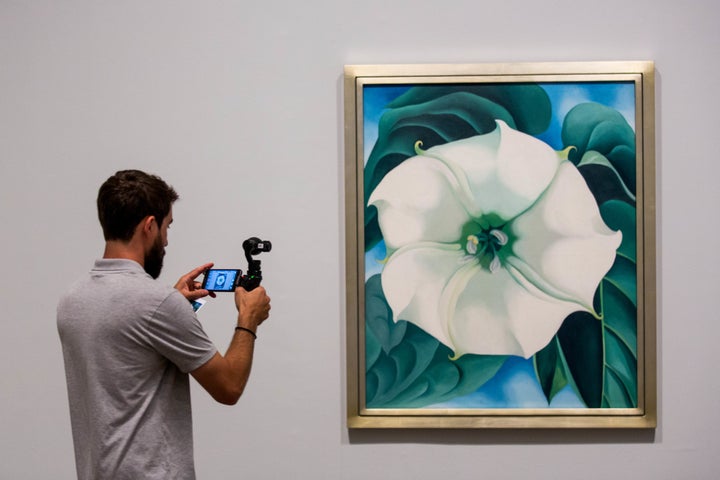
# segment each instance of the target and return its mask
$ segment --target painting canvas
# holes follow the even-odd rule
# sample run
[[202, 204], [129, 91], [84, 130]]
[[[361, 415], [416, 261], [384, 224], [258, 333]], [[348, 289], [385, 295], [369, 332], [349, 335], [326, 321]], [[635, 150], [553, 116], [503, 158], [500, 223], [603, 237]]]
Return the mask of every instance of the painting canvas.
[[350, 66], [345, 69], [348, 344], [348, 426], [353, 427], [651, 427], [655, 425], [653, 67], [651, 62], [560, 64]]

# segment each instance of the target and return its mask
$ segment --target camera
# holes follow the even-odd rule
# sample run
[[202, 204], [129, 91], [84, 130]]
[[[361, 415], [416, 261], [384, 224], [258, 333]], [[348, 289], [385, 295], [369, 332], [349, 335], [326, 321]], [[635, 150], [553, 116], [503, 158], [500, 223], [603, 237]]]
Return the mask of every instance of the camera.
[[271, 242], [267, 240], [262, 240], [257, 237], [251, 237], [243, 242], [242, 246], [248, 265], [247, 273], [242, 276], [242, 270], [238, 269], [209, 269], [205, 271], [205, 275], [202, 284], [202, 288], [212, 292], [233, 292], [237, 287], [241, 287], [248, 291], [250, 291], [259, 286], [262, 280], [261, 262], [252, 257], [264, 252], [270, 252], [272, 247]]
[[243, 287], [245, 290], [250, 291], [259, 286], [262, 280], [261, 265], [260, 260], [256, 260], [252, 257], [263, 252], [270, 252], [272, 247], [271, 242], [266, 240], [262, 240], [256, 237], [252, 237], [244, 241], [242, 245], [248, 265], [247, 274], [242, 276], [239, 281], [238, 286]]

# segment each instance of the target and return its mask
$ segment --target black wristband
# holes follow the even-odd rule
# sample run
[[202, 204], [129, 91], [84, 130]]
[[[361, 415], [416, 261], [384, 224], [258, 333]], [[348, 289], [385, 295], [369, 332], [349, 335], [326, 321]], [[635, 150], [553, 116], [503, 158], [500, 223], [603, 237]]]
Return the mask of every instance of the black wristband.
[[255, 332], [250, 329], [244, 327], [238, 326], [234, 328], [237, 331], [245, 331], [249, 333], [253, 336], [254, 339], [257, 339], [257, 336]]

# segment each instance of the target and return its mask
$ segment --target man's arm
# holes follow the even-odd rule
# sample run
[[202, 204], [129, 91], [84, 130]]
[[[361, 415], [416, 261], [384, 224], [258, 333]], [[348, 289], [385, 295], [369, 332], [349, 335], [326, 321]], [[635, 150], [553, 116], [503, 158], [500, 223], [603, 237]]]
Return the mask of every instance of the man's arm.
[[235, 292], [235, 299], [238, 310], [237, 326], [230, 344], [224, 356], [217, 352], [207, 363], [190, 373], [217, 402], [229, 405], [235, 405], [242, 394], [249, 378], [252, 365], [254, 350], [255, 333], [259, 325], [269, 316], [270, 300], [263, 287], [258, 287], [250, 292], [238, 287]]

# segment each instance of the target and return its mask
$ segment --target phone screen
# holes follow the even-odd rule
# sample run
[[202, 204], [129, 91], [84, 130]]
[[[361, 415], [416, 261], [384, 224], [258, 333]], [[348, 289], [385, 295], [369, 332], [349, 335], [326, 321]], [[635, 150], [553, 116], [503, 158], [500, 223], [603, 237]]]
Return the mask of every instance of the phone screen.
[[219, 292], [234, 292], [240, 272], [238, 269], [210, 269], [205, 272], [202, 288], [212, 291]]

